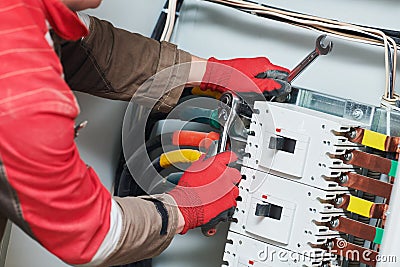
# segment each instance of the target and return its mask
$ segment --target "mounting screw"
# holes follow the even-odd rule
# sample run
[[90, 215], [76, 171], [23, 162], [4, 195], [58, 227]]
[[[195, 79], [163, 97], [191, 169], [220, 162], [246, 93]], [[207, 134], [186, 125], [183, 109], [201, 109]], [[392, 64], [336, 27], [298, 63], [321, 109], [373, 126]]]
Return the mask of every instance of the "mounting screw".
[[359, 109], [361, 108], [356, 108], [352, 113], [352, 117], [357, 120], [361, 120], [363, 118], [364, 114], [363, 110]]

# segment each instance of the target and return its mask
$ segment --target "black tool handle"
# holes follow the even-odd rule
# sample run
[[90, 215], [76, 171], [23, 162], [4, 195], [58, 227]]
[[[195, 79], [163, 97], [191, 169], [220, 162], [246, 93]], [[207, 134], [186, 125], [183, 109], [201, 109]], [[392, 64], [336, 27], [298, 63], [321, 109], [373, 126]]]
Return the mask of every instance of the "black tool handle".
[[232, 217], [234, 213], [235, 209], [235, 207], [233, 207], [229, 209], [224, 211], [218, 215], [207, 223], [201, 226], [201, 230], [204, 236], [210, 237], [215, 235], [217, 232], [217, 227], [219, 223], [224, 222], [233, 221]]
[[262, 72], [256, 75], [255, 78], [263, 79], [268, 78], [268, 71], [264, 72]]

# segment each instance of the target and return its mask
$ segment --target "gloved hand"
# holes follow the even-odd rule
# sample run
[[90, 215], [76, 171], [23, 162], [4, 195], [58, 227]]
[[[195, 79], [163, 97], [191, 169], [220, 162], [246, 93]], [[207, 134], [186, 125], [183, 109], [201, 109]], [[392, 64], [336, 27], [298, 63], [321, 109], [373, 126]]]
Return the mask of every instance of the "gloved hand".
[[236, 206], [236, 199], [239, 194], [239, 190], [236, 185], [241, 179], [241, 173], [237, 170], [226, 165], [237, 160], [237, 156], [232, 152], [224, 152], [205, 160], [203, 155], [199, 160], [195, 162], [188, 168], [179, 181], [178, 186], [169, 192], [169, 193], [175, 200], [185, 220], [185, 224], [181, 234], [185, 234], [189, 230], [204, 225], [214, 218], [222, 212]]
[[291, 86], [287, 79], [290, 71], [288, 69], [272, 64], [266, 57], [246, 58], [239, 58], [228, 60], [219, 60], [213, 57], [210, 57], [207, 62], [206, 70], [201, 83], [200, 87], [203, 91], [208, 89], [220, 91], [222, 93], [228, 90], [238, 93], [256, 93], [263, 94], [266, 96], [276, 96], [291, 92]]

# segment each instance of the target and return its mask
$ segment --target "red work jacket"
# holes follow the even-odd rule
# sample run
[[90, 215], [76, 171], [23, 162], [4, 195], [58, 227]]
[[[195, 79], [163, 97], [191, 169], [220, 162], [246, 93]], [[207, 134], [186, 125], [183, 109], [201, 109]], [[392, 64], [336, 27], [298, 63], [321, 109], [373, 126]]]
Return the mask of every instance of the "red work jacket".
[[0, 215], [7, 217], [51, 252], [63, 260], [71, 264], [84, 264], [91, 260], [100, 246], [109, 228], [111, 197], [98, 178], [95, 172], [81, 160], [74, 139], [74, 121], [80, 110], [74, 96], [62, 77], [63, 71], [59, 60], [51, 45], [48, 30], [50, 25], [58, 35], [68, 40], [76, 40], [88, 34], [86, 27], [81, 23], [76, 14], [72, 12], [58, 0], [0, 0], [0, 7], [0, 208]]

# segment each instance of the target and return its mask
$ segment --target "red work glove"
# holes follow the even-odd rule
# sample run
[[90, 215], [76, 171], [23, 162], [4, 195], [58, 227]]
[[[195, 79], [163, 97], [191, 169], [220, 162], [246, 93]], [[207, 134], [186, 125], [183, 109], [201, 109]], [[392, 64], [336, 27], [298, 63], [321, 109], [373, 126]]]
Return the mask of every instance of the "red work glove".
[[206, 71], [203, 77], [200, 87], [203, 91], [209, 89], [224, 92], [228, 90], [238, 93], [261, 93], [267, 96], [276, 96], [291, 92], [291, 86], [287, 79], [290, 71], [288, 69], [272, 64], [266, 57], [248, 58], [240, 58], [228, 60], [219, 60], [213, 57], [210, 57], [207, 62]]
[[237, 160], [237, 156], [232, 152], [225, 152], [205, 160], [203, 155], [199, 160], [195, 162], [188, 168], [179, 181], [178, 186], [169, 192], [169, 193], [175, 200], [185, 220], [185, 225], [181, 233], [184, 234], [189, 230], [203, 225], [207, 223], [222, 212], [236, 206], [236, 199], [239, 194], [239, 190], [236, 185], [241, 179], [241, 173], [237, 170], [226, 165]]

